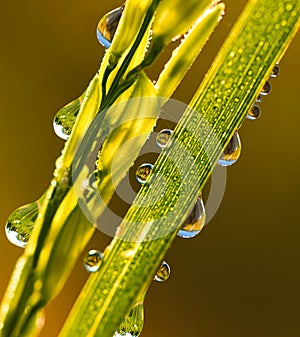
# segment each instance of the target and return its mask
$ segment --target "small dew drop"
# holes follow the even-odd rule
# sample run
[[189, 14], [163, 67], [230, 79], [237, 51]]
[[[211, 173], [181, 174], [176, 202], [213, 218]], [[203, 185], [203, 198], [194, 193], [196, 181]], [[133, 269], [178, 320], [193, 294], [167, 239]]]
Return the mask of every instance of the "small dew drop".
[[25, 205], [15, 210], [9, 217], [6, 223], [5, 230], [6, 235], [8, 240], [13, 244], [24, 249], [27, 244], [32, 231], [34, 226], [35, 221], [38, 215], [40, 206], [41, 199], [37, 201], [30, 204]]
[[161, 148], [166, 148], [170, 140], [172, 134], [172, 130], [167, 129], [163, 129], [158, 133], [156, 137], [156, 141], [157, 145]]
[[256, 100], [257, 103], [262, 103], [263, 99], [261, 95], [258, 95], [257, 99]]
[[117, 331], [115, 333], [113, 337], [138, 337], [141, 333], [143, 328], [144, 322], [144, 307], [142, 302], [138, 302], [129, 313], [121, 324]]
[[148, 178], [152, 172], [153, 168], [153, 165], [148, 163], [144, 163], [137, 169], [136, 174], [136, 178], [139, 183], [144, 184], [147, 182]]
[[84, 266], [87, 271], [92, 272], [97, 272], [99, 269], [101, 265], [103, 259], [103, 255], [100, 251], [96, 250], [90, 250], [86, 256], [84, 260]]
[[219, 165], [227, 167], [233, 164], [237, 161], [241, 154], [241, 141], [238, 132], [235, 132], [233, 136], [224, 151], [221, 157], [218, 162]]
[[251, 109], [248, 113], [247, 115], [247, 119], [251, 120], [255, 120], [259, 118], [261, 115], [261, 111], [260, 107], [256, 104], [254, 104]]
[[206, 216], [205, 209], [203, 201], [201, 197], [199, 197], [196, 202], [193, 209], [190, 214], [187, 218], [182, 225], [181, 229], [178, 231], [177, 235], [182, 238], [192, 238], [199, 234], [203, 228], [205, 224]]
[[261, 95], [265, 96], [271, 93], [272, 89], [272, 87], [269, 81], [267, 81], [264, 85], [260, 93]]
[[274, 78], [278, 77], [278, 76], [280, 73], [280, 69], [278, 64], [276, 64], [273, 68], [270, 77]]
[[169, 278], [171, 270], [170, 271], [170, 267], [166, 261], [163, 261], [163, 262], [160, 267], [157, 271], [156, 275], [154, 276], [154, 280], [158, 282], [163, 282], [167, 280]]
[[98, 24], [97, 29], [97, 38], [101, 45], [102, 45], [106, 48], [109, 48], [118, 26], [121, 17], [124, 9], [124, 6], [115, 9], [111, 11], [102, 17]]

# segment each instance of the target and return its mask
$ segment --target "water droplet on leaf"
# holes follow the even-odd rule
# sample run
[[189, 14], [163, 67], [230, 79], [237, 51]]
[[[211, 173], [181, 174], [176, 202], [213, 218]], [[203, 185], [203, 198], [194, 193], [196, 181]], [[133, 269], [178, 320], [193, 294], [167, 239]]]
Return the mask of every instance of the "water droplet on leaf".
[[144, 311], [143, 302], [138, 302], [140, 303], [136, 304], [126, 317], [116, 332], [114, 336], [114, 337], [118, 337], [122, 336], [123, 337], [138, 337], [141, 333], [143, 328], [144, 320]]
[[199, 197], [196, 202], [194, 207], [192, 211], [185, 221], [184, 222], [181, 228], [177, 234], [179, 237], [186, 238], [192, 238], [199, 234], [203, 228], [205, 224], [206, 215], [203, 201], [201, 197]]
[[74, 100], [68, 104], [58, 111], [53, 121], [53, 127], [56, 134], [56, 135], [62, 139], [66, 140], [69, 138], [76, 120], [76, 118], [79, 112], [82, 100], [82, 95], [81, 97]]
[[156, 141], [157, 145], [161, 148], [166, 148], [170, 140], [172, 134], [172, 130], [167, 129], [163, 129], [158, 133], [156, 137]]
[[34, 226], [35, 221], [38, 215], [41, 203], [44, 197], [44, 196], [37, 201], [23, 206], [15, 210], [9, 217], [6, 223], [5, 230], [6, 235], [9, 241], [16, 246], [24, 248], [27, 244], [32, 231]]
[[101, 45], [102, 44], [105, 48], [109, 48], [119, 23], [122, 14], [124, 9], [124, 5], [111, 11], [102, 17], [98, 24], [97, 29], [97, 38]]
[[270, 77], [275, 78], [280, 74], [280, 69], [278, 64], [275, 64], [275, 65], [272, 70], [272, 72], [270, 76]]
[[240, 156], [241, 152], [241, 141], [238, 133], [236, 131], [228, 144], [225, 149], [221, 157], [218, 162], [219, 165], [224, 166], [229, 166], [233, 164], [237, 161]]
[[163, 262], [160, 267], [157, 271], [156, 275], [154, 276], [154, 280], [158, 282], [163, 282], [167, 280], [169, 278], [171, 270], [170, 271], [170, 267], [167, 262], [163, 261]]
[[248, 113], [247, 115], [247, 119], [251, 120], [255, 120], [259, 118], [261, 115], [261, 111], [260, 107], [256, 104], [254, 104], [251, 109]]
[[270, 82], [267, 81], [264, 85], [260, 93], [260, 94], [265, 96], [271, 93], [272, 89], [272, 87], [270, 83]]
[[96, 250], [90, 250], [84, 260], [84, 265], [86, 270], [90, 272], [97, 272], [99, 269], [101, 265], [103, 259], [103, 255], [100, 251]]
[[258, 95], [257, 99], [256, 100], [257, 103], [262, 103], [263, 100], [261, 95]]
[[153, 168], [153, 165], [148, 163], [144, 163], [137, 169], [136, 174], [136, 178], [139, 183], [144, 184], [146, 183], [149, 176], [152, 172]]

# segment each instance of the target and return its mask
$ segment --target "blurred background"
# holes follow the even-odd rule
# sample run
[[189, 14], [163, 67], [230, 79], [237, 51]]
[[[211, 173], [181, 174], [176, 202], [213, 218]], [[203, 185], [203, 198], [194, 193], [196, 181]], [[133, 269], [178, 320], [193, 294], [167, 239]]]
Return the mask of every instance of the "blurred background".
[[[300, 248], [299, 192], [300, 186], [299, 126], [300, 122], [299, 100], [300, 54], [300, 35], [294, 41], [280, 65], [281, 71], [280, 76], [272, 81], [273, 92], [261, 105], [263, 116], [255, 122], [245, 121], [240, 133], [243, 144], [242, 155], [238, 163], [229, 169], [226, 191], [222, 204], [216, 215], [199, 236], [191, 240], [177, 239], [166, 258], [172, 269], [170, 280], [162, 284], [153, 284], [145, 300], [145, 325], [142, 337], [171, 337], [178, 336], [221, 337], [299, 337], [300, 268], [299, 264]], [[57, 138], [52, 129], [53, 117], [60, 108], [81, 94], [97, 70], [104, 51], [96, 40], [95, 31], [99, 19], [108, 11], [121, 5], [120, 1], [96, 1], [63, 0], [58, 2], [30, 0], [26, 1], [11, 0], [0, 3], [0, 39], [1, 43], [0, 64], [1, 75], [0, 84], [1, 115], [0, 148], [1, 153], [0, 250], [0, 297], [2, 297], [17, 258], [22, 254], [22, 249], [15, 247], [7, 241], [4, 232], [6, 219], [15, 208], [35, 200], [43, 193], [50, 181], [55, 161], [63, 147], [63, 141]], [[222, 42], [247, 0], [228, 0], [225, 17], [174, 97], [187, 103], [202, 79]], [[46, 324], [41, 337], [52, 337], [57, 335], [88, 274], [79, 262], [63, 292], [47, 308]], [[103, 249], [111, 239], [98, 232], [86, 249]]]

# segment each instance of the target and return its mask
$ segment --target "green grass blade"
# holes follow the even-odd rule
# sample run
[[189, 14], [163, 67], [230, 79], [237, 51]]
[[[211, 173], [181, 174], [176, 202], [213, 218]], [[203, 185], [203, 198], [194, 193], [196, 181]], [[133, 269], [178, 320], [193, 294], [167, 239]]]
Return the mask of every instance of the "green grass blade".
[[[156, 163], [154, 172], [167, 178], [167, 191], [163, 190], [154, 173], [148, 185], [142, 188], [134, 204], [129, 211], [121, 226], [122, 230], [105, 252], [105, 258], [99, 272], [89, 278], [60, 336], [65, 337], [97, 336], [111, 337], [130, 308], [149, 285], [162, 259], [176, 235], [178, 229], [190, 210], [190, 205], [204, 185], [212, 170], [212, 165], [216, 162], [235, 129], [240, 126], [247, 112], [270, 73], [271, 68], [281, 57], [295, 34], [299, 30], [300, 4], [298, 0], [252, 0], [248, 5], [229, 37], [192, 102], [192, 107], [197, 107], [198, 111], [190, 109], [184, 114], [179, 126], [175, 129], [172, 143]], [[151, 190], [158, 194], [164, 194], [162, 200], [153, 207], [145, 207], [155, 198]], [[183, 147], [190, 155], [197, 170], [190, 170], [190, 163], [182, 151]], [[170, 158], [176, 158], [176, 163], [180, 170], [179, 174]], [[208, 141], [201, 143], [196, 140], [200, 137]], [[166, 215], [171, 215], [171, 221], [166, 221]], [[141, 228], [136, 226], [136, 221], [140, 221]], [[233, 99], [225, 105], [226, 98]], [[162, 237], [157, 239], [158, 229]], [[251, 31], [256, 33], [249, 38]], [[175, 194], [179, 189], [182, 195]], [[227, 81], [232, 84], [226, 88]], [[216, 146], [220, 140], [221, 147]], [[202, 119], [202, 111], [206, 119]], [[227, 91], [223, 91], [223, 84]]]
[[161, 73], [156, 84], [159, 96], [170, 97], [182, 80], [188, 70], [192, 65], [198, 55], [220, 20], [224, 8], [224, 4], [220, 4], [208, 10], [198, 20], [192, 29], [187, 34], [177, 49], [173, 52], [172, 57], [166, 65], [164, 69]]

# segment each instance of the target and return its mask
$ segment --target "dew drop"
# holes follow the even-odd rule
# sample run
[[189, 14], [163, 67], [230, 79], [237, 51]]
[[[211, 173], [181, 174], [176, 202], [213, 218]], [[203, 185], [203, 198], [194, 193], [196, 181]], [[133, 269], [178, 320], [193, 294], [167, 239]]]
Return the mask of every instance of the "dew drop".
[[254, 104], [251, 109], [248, 113], [247, 115], [247, 119], [251, 120], [255, 120], [259, 118], [261, 115], [261, 111], [260, 107], [256, 104]]
[[169, 278], [171, 270], [170, 271], [170, 267], [166, 261], [163, 261], [163, 262], [157, 271], [156, 275], [154, 276], [154, 280], [158, 282], [163, 282], [167, 280]]
[[267, 81], [264, 85], [260, 93], [260, 94], [265, 96], [266, 95], [270, 94], [272, 90], [272, 86], [271, 86], [270, 82]]
[[158, 133], [156, 137], [156, 141], [157, 145], [161, 148], [166, 148], [170, 140], [172, 134], [172, 130], [167, 129], [163, 129]]
[[102, 45], [106, 48], [109, 48], [119, 23], [122, 14], [124, 9], [124, 6], [115, 9], [111, 11], [102, 17], [98, 24], [97, 29], [97, 38], [101, 45]]
[[229, 166], [233, 164], [237, 161], [240, 156], [241, 152], [241, 141], [237, 131], [236, 131], [228, 144], [225, 149], [220, 159], [219, 158], [218, 164], [222, 166]]
[[262, 103], [263, 99], [261, 95], [259, 94], [256, 100], [257, 103]]
[[101, 265], [103, 259], [103, 255], [100, 251], [96, 250], [90, 250], [86, 256], [84, 260], [84, 266], [87, 271], [92, 272], [97, 272], [99, 269]]
[[32, 231], [34, 226], [35, 221], [38, 215], [41, 203], [44, 197], [43, 195], [38, 201], [25, 205], [15, 210], [9, 217], [6, 223], [5, 230], [6, 235], [9, 241], [13, 244], [24, 249], [27, 244]]
[[114, 335], [114, 337], [138, 337], [141, 333], [143, 328], [144, 322], [144, 307], [142, 302], [138, 302], [133, 308], [126, 317]]
[[280, 73], [280, 69], [278, 64], [275, 64], [275, 65], [272, 70], [272, 72], [270, 76], [270, 77], [274, 78], [278, 77]]
[[136, 174], [136, 178], [139, 183], [144, 184], [146, 183], [149, 176], [152, 172], [153, 168], [153, 165], [148, 163], [144, 163], [137, 169]]
[[79, 112], [82, 100], [82, 95], [81, 97], [74, 100], [59, 110], [56, 115], [53, 121], [53, 127], [56, 134], [56, 135], [62, 139], [66, 140], [69, 138], [76, 120], [76, 118]]
[[199, 234], [203, 228], [205, 224], [206, 215], [203, 201], [201, 197], [199, 197], [196, 202], [193, 209], [190, 214], [184, 222], [181, 228], [177, 234], [179, 237], [184, 238], [192, 238]]

